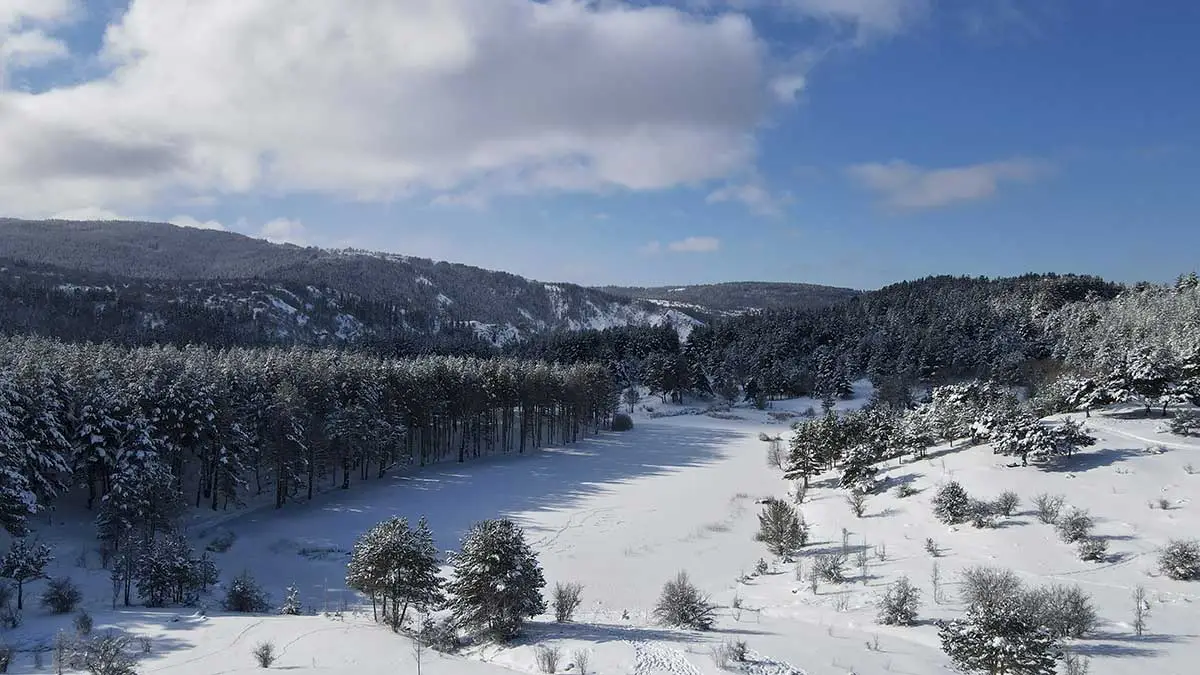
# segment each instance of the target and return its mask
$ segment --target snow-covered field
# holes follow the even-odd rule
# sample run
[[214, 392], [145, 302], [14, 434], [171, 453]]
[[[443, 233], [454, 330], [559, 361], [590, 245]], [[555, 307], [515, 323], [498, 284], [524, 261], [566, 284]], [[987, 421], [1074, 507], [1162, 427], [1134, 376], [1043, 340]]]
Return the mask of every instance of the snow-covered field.
[[[248, 569], [279, 602], [286, 586], [296, 583], [308, 608], [334, 610], [356, 599], [342, 588], [346, 556], [358, 534], [389, 515], [427, 516], [442, 549], [453, 550], [469, 523], [503, 515], [521, 523], [539, 556], [549, 583], [575, 581], [584, 584], [584, 603], [573, 624], [560, 626], [541, 616], [514, 646], [480, 648], [455, 657], [427, 653], [421, 668], [430, 675], [535, 672], [534, 644], [561, 645], [567, 664], [576, 649], [590, 652], [590, 671], [600, 675], [695, 675], [718, 672], [708, 650], [725, 639], [746, 640], [751, 661], [738, 667], [754, 675], [951, 672], [931, 621], [958, 615], [957, 570], [983, 563], [1011, 568], [1031, 583], [1076, 583], [1092, 595], [1102, 620], [1098, 635], [1069, 646], [1091, 660], [1091, 675], [1200, 673], [1200, 584], [1167, 580], [1155, 571], [1156, 549], [1172, 538], [1200, 536], [1200, 473], [1189, 473], [1184, 466], [1200, 466], [1200, 443], [1157, 432], [1157, 421], [1096, 414], [1088, 422], [1099, 441], [1061, 470], [1011, 467], [987, 448], [934, 448], [926, 460], [888, 465], [883, 475], [920, 491], [903, 500], [891, 492], [869, 498], [865, 518], [855, 519], [830, 476], [818, 477], [802, 510], [813, 531], [805, 554], [842, 547], [843, 527], [849, 531], [849, 548], [872, 547], [865, 580], [850, 556], [849, 583], [810, 591], [788, 563], [739, 584], [767, 550], [753, 539], [760, 499], [788, 492], [778, 469], [768, 467], [759, 433], [788, 435], [788, 427], [759, 411], [738, 408], [732, 420], [692, 415], [652, 418], [641, 410], [634, 430], [523, 456], [435, 466], [283, 509], [249, 511], [197, 535], [198, 549], [220, 530], [237, 534], [231, 549], [215, 556], [225, 579]], [[408, 640], [370, 621], [370, 609], [334, 616], [231, 616], [210, 608], [205, 616], [191, 610], [111, 610], [108, 577], [92, 554], [85, 570], [70, 552], [94, 547], [73, 528], [42, 523], [40, 535], [60, 552], [50, 575], [69, 575], [84, 586], [98, 629], [113, 627], [154, 638], [140, 672], [191, 675], [257, 672], [249, 651], [260, 641], [272, 640], [282, 654], [273, 668], [345, 675], [417, 671]], [[933, 519], [929, 502], [939, 482], [953, 478], [975, 496], [989, 499], [1010, 488], [1023, 498], [1017, 514], [994, 529], [948, 528]], [[694, 634], [655, 626], [649, 615], [662, 583], [682, 569], [722, 607], [716, 631]], [[1091, 509], [1098, 535], [1110, 539], [1109, 563], [1086, 563], [1031, 513], [1031, 497], [1040, 492], [1063, 493], [1070, 505]], [[923, 590], [922, 625], [895, 629], [875, 624], [874, 599], [902, 573]], [[38, 672], [32, 651], [71, 621], [48, 616], [31, 601], [22, 626], [0, 637], [23, 651], [10, 672]], [[1145, 636], [1133, 636], [1131, 590], [1144, 584], [1152, 605]], [[935, 604], [926, 537], [939, 543], [943, 601]], [[813, 401], [777, 403], [775, 409], [805, 410]], [[1170, 501], [1167, 511], [1148, 506], [1160, 496]], [[27, 601], [41, 591], [40, 581], [26, 588]], [[48, 652], [41, 672], [52, 671]]]

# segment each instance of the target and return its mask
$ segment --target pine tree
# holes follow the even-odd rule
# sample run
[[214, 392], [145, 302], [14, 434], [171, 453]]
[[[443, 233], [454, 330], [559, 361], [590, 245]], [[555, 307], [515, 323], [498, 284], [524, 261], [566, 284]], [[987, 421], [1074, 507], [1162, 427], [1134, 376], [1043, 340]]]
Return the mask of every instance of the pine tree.
[[459, 625], [469, 630], [485, 632], [494, 639], [505, 641], [518, 635], [525, 620], [546, 612], [547, 606], [541, 594], [545, 581], [535, 554], [525, 541], [523, 531], [509, 519], [483, 521], [473, 525], [463, 540], [460, 552], [451, 555], [453, 578], [446, 589], [454, 596], [449, 605]]
[[31, 545], [25, 538], [17, 538], [12, 541], [9, 551], [0, 560], [0, 577], [14, 580], [17, 585], [17, 610], [23, 609], [23, 587], [26, 582], [44, 577], [46, 567], [53, 558], [51, 550], [46, 544]]
[[989, 675], [1053, 675], [1056, 671], [1055, 663], [1060, 654], [1057, 640], [1021, 607], [1017, 598], [1005, 598], [986, 606], [970, 606], [963, 618], [947, 622], [939, 622], [939, 636], [943, 650], [960, 670], [967, 673], [985, 673]]
[[766, 544], [769, 551], [774, 555], [790, 561], [797, 550], [807, 542], [807, 527], [793, 506], [781, 500], [771, 498], [758, 516], [760, 527], [755, 539]]
[[302, 614], [302, 605], [300, 600], [298, 587], [293, 584], [286, 589], [286, 595], [285, 600], [280, 609], [280, 613], [284, 615], [298, 615]]
[[443, 602], [442, 581], [438, 573], [438, 557], [432, 534], [424, 517], [419, 521], [416, 529], [411, 529], [405, 518], [393, 517], [378, 524], [359, 538], [354, 547], [347, 569], [347, 586], [371, 596], [373, 604], [378, 601], [383, 603], [384, 616], [397, 631], [402, 625], [410, 605], [422, 611], [438, 606]]
[[956, 482], [949, 482], [940, 488], [933, 501], [935, 516], [942, 522], [948, 524], [955, 524], [963, 522], [971, 515], [972, 507], [971, 499], [962, 486]]

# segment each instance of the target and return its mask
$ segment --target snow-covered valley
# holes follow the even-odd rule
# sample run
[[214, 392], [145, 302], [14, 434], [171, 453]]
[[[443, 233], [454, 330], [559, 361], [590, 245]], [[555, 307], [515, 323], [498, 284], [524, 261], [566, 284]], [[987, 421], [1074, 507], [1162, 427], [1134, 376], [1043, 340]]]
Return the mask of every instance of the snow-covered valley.
[[[760, 433], [788, 436], [788, 428], [761, 411], [739, 407], [725, 420], [704, 415], [648, 416], [642, 408], [630, 433], [608, 433], [569, 447], [459, 464], [435, 465], [280, 510], [247, 510], [224, 522], [188, 526], [198, 548], [224, 533], [237, 537], [226, 552], [213, 554], [225, 581], [246, 569], [262, 583], [277, 605], [288, 585], [298, 585], [308, 615], [225, 615], [211, 597], [205, 609], [111, 609], [111, 584], [95, 553], [91, 533], [62, 507], [34, 527], [59, 554], [48, 575], [71, 577], [82, 586], [98, 631], [109, 627], [152, 638], [139, 672], [190, 675], [257, 672], [250, 650], [261, 641], [273, 641], [280, 654], [273, 668], [336, 674], [417, 672], [409, 640], [372, 621], [370, 606], [344, 588], [346, 558], [359, 534], [387, 516], [427, 517], [441, 551], [453, 550], [472, 521], [507, 516], [521, 524], [545, 571], [546, 581], [582, 583], [584, 601], [572, 624], [557, 624], [546, 614], [529, 624], [523, 637], [511, 645], [474, 647], [457, 656], [425, 652], [421, 670], [434, 674], [537, 672], [536, 646], [561, 646], [560, 672], [574, 672], [570, 655], [584, 649], [596, 675], [704, 674], [719, 672], [709, 652], [726, 640], [746, 640], [748, 661], [730, 666], [755, 675], [952, 672], [932, 621], [962, 614], [956, 591], [959, 569], [981, 564], [1013, 569], [1027, 584], [1075, 584], [1091, 595], [1101, 621], [1093, 636], [1067, 644], [1071, 652], [1089, 659], [1093, 675], [1151, 672], [1184, 675], [1200, 655], [1200, 586], [1159, 576], [1155, 554], [1171, 538], [1194, 537], [1200, 528], [1195, 509], [1200, 496], [1200, 442], [1157, 431], [1159, 420], [1131, 418], [1114, 409], [1086, 419], [1098, 442], [1057, 468], [1015, 467], [987, 447], [933, 447], [925, 459], [890, 463], [880, 472], [892, 486], [909, 485], [917, 494], [902, 498], [893, 490], [869, 497], [863, 518], [854, 517], [832, 475], [817, 475], [801, 509], [812, 531], [797, 565], [774, 560], [754, 537], [763, 497], [787, 498], [788, 486], [777, 467], [768, 466]], [[1107, 563], [1084, 562], [1033, 514], [1031, 501], [1037, 493], [1059, 493], [1096, 517], [1096, 535], [1110, 542]], [[1016, 513], [993, 528], [949, 527], [934, 519], [930, 502], [938, 484], [953, 479], [982, 500], [1012, 489], [1022, 498]], [[650, 615], [661, 586], [682, 569], [720, 607], [714, 631], [688, 632], [657, 626]], [[19, 650], [12, 672], [52, 672], [49, 648], [57, 629], [70, 629], [70, 619], [30, 608], [22, 624], [1, 637]], [[922, 590], [923, 604], [915, 627], [878, 626], [874, 601], [902, 574]], [[850, 552], [846, 583], [809, 589], [807, 576], [813, 554], [843, 548]], [[1144, 585], [1151, 607], [1144, 636], [1132, 634], [1132, 589]], [[802, 410], [813, 401], [776, 402], [776, 409]], [[865, 579], [855, 559], [864, 546], [868, 551]], [[40, 593], [41, 581], [26, 585], [27, 599]], [[930, 537], [942, 553], [934, 559], [925, 549]], [[769, 564], [766, 575], [753, 573], [760, 557]], [[936, 594], [931, 579], [935, 563], [941, 580]]]

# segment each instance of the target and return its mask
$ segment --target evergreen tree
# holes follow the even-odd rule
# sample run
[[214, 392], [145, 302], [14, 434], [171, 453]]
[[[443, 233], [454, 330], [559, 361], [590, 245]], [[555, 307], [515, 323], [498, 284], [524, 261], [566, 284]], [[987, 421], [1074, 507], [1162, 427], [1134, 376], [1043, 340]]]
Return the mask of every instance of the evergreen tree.
[[0, 559], [0, 577], [11, 579], [17, 583], [17, 610], [23, 609], [23, 587], [26, 582], [44, 577], [46, 567], [53, 558], [50, 548], [44, 544], [31, 545], [25, 538], [17, 538], [12, 541], [9, 551]]
[[449, 605], [459, 625], [469, 630], [481, 631], [498, 640], [508, 640], [518, 635], [525, 620], [546, 612], [547, 606], [541, 594], [545, 581], [535, 554], [525, 541], [523, 531], [509, 519], [483, 521], [473, 525], [464, 538], [459, 552], [451, 555], [454, 576], [447, 588], [453, 597]]
[[807, 526], [794, 508], [782, 500], [772, 499], [767, 502], [759, 516], [760, 529], [756, 536], [757, 540], [765, 543], [771, 553], [788, 561], [807, 540]]
[[947, 622], [939, 622], [939, 636], [943, 650], [960, 670], [967, 673], [985, 673], [989, 675], [1053, 675], [1056, 671], [1055, 663], [1060, 653], [1056, 638], [1020, 607], [1018, 598], [1005, 598], [987, 606], [970, 606], [963, 618]]
[[378, 524], [359, 538], [354, 547], [347, 569], [347, 586], [370, 596], [374, 607], [376, 602], [382, 602], [384, 618], [397, 630], [401, 627], [410, 605], [422, 611], [437, 607], [443, 602], [442, 581], [438, 573], [438, 557], [432, 534], [424, 517], [413, 530], [405, 518], [393, 517]]
[[973, 506], [970, 497], [959, 483], [951, 481], [942, 486], [938, 491], [933, 501], [934, 511], [935, 516], [942, 522], [948, 524], [955, 524], [963, 522], [972, 515]]
[[286, 595], [285, 600], [280, 609], [280, 613], [284, 615], [298, 615], [302, 614], [302, 605], [299, 596], [299, 590], [295, 585], [291, 585], [286, 590]]

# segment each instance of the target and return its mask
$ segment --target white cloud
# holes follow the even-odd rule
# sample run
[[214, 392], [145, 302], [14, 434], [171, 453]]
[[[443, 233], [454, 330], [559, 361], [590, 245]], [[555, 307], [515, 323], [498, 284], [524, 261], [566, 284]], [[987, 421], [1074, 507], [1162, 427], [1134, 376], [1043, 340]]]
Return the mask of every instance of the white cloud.
[[1030, 182], [1050, 172], [1050, 166], [1042, 161], [1023, 159], [1011, 159], [1002, 161], [939, 169], [926, 169], [898, 160], [885, 163], [867, 163], [850, 167], [846, 170], [852, 178], [881, 196], [889, 206], [906, 209], [927, 209], [983, 199], [993, 196], [1004, 182]]
[[70, 51], [64, 42], [46, 31], [73, 19], [79, 9], [75, 0], [0, 0], [0, 92], [4, 89], [9, 74], [25, 68], [42, 65], [67, 57]]
[[81, 207], [83, 208], [70, 209], [50, 214], [49, 218], [54, 220], [87, 221], [128, 220], [134, 220], [107, 209], [92, 207]]
[[886, 35], [898, 33], [915, 21], [926, 15], [931, 9], [931, 0], [771, 0], [787, 9], [811, 18], [849, 25], [865, 36]]
[[[750, 166], [754, 155], [753, 135], [768, 106], [764, 45], [743, 15], [702, 18], [671, 8], [565, 0], [541, 3], [525, 0], [360, 0], [349, 4], [318, 0], [131, 0], [125, 15], [107, 29], [102, 58], [114, 68], [102, 79], [37, 93], [0, 92], [0, 202], [17, 214], [39, 214], [92, 205], [115, 210], [218, 194], [314, 192], [366, 200], [385, 200], [421, 193], [527, 194], [539, 191], [653, 190], [720, 178]], [[23, 7], [40, 7], [42, 0], [20, 0]]]
[[307, 245], [308, 237], [305, 226], [299, 221], [282, 218], [277, 218], [265, 223], [259, 232], [260, 237], [274, 243], [289, 243], [301, 246]]
[[720, 247], [720, 243], [719, 239], [709, 236], [692, 236], [684, 239], [672, 242], [667, 245], [667, 250], [679, 253], [704, 253], [717, 251]]
[[194, 217], [186, 215], [178, 215], [168, 220], [169, 223], [182, 227], [186, 227], [198, 229], [203, 229], [225, 231], [229, 228], [215, 220], [200, 221]]
[[787, 194], [777, 196], [769, 191], [757, 178], [750, 181], [739, 183], [730, 183], [710, 193], [706, 198], [707, 203], [717, 203], [734, 201], [742, 203], [754, 214], [764, 216], [777, 216], [782, 215], [784, 206], [791, 202], [791, 196]]
[[638, 248], [638, 253], [645, 255], [656, 255], [662, 252], [663, 247], [660, 241], [654, 240], [647, 243]]

